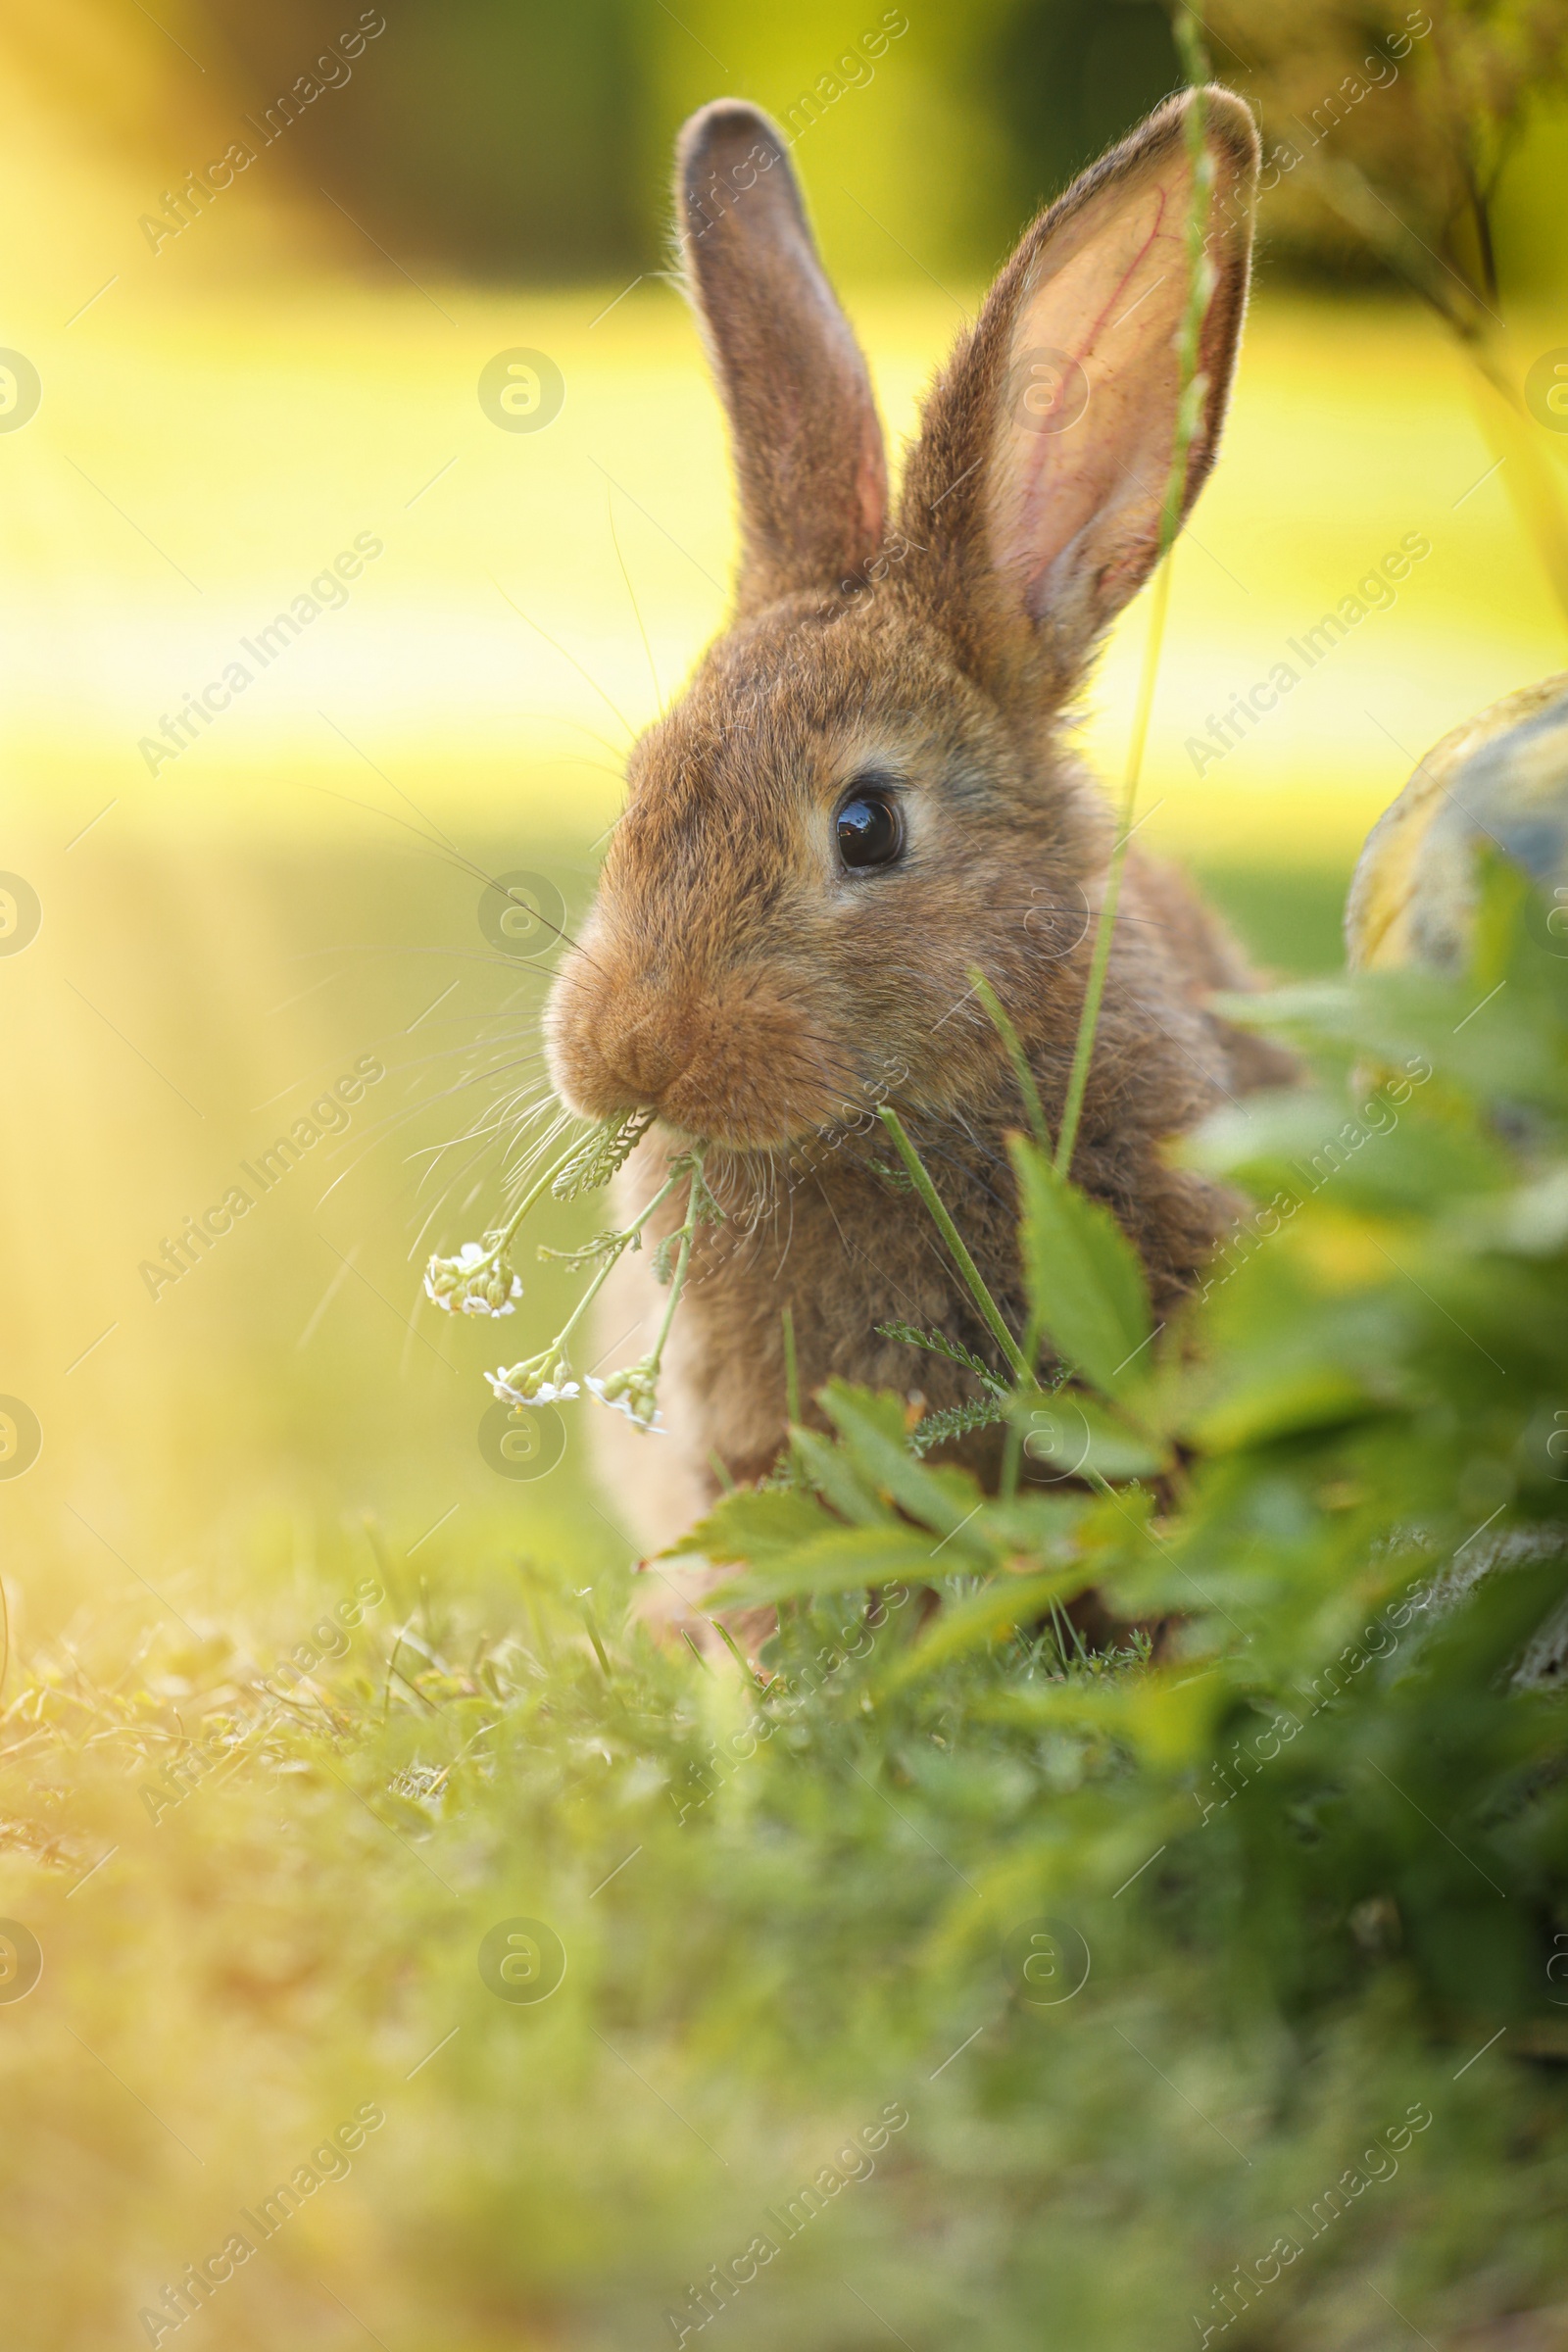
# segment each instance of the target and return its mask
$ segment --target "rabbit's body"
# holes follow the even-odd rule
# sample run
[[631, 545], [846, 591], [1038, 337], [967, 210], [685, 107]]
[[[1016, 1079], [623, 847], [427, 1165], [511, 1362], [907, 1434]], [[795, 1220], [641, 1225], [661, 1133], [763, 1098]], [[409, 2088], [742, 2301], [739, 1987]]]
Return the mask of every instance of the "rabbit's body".
[[[749, 1480], [771, 1466], [787, 1426], [782, 1308], [791, 1308], [804, 1396], [833, 1375], [921, 1394], [934, 1408], [974, 1396], [973, 1379], [941, 1357], [878, 1335], [879, 1323], [936, 1328], [992, 1361], [995, 1348], [925, 1213], [900, 1184], [877, 1102], [898, 1108], [1012, 1328], [1024, 1323], [1004, 1134], [1024, 1121], [1014, 1075], [972, 979], [983, 971], [1017, 1028], [1054, 1129], [1060, 1115], [1114, 834], [1105, 801], [1066, 745], [1063, 710], [1108, 621], [1152, 567], [1170, 463], [1191, 172], [1180, 106], [1169, 106], [1032, 228], [930, 399], [890, 532], [880, 439], [863, 364], [820, 272], [777, 134], [750, 109], [722, 103], [689, 124], [681, 157], [695, 291], [733, 425], [744, 549], [735, 624], [707, 654], [683, 699], [639, 743], [593, 915], [552, 992], [548, 1029], [553, 1069], [565, 1100], [599, 1117], [647, 1104], [661, 1117], [621, 1180], [630, 1201], [647, 1200], [673, 1148], [700, 1138], [725, 1222], [703, 1230], [666, 1362], [663, 1440], [636, 1437], [643, 1541], [685, 1525], [723, 1477]], [[1238, 954], [1178, 877], [1129, 858], [1072, 1173], [1110, 1206], [1142, 1251], [1159, 1309], [1177, 1301], [1224, 1225], [1224, 1200], [1165, 1155], [1169, 1138], [1283, 1065], [1205, 1009], [1209, 991], [1248, 984]], [[1215, 281], [1199, 352], [1209, 389], [1186, 468], [1183, 512], [1212, 461], [1245, 296], [1255, 138], [1245, 108], [1209, 92], [1209, 135], [1216, 168]], [[662, 1302], [646, 1250], [616, 1268], [600, 1330], [617, 1361], [642, 1352]], [[1031, 405], [1043, 362], [1056, 391], [1082, 381], [1084, 409]], [[982, 1467], [995, 1441], [989, 1431], [969, 1443]]]

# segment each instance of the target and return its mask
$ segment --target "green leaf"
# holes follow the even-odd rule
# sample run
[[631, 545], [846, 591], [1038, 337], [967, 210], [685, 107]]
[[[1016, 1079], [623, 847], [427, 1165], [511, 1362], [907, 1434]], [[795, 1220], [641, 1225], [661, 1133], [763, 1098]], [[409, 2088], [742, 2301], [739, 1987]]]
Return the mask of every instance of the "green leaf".
[[1129, 1375], [1136, 1376], [1132, 1362], [1151, 1335], [1152, 1323], [1142, 1268], [1135, 1251], [1108, 1211], [1056, 1173], [1051, 1161], [1027, 1140], [1014, 1136], [1010, 1148], [1022, 1202], [1021, 1242], [1024, 1269], [1034, 1312], [1062, 1359], [1106, 1394]]
[[1377, 1208], [1429, 1208], [1457, 1194], [1485, 1192], [1504, 1180], [1508, 1165], [1494, 1144], [1478, 1128], [1432, 1115], [1413, 1089], [1422, 1084], [1418, 1077], [1394, 1076], [1351, 1098], [1311, 1092], [1262, 1096], [1213, 1115], [1177, 1148], [1186, 1163], [1238, 1178], [1261, 1200], [1274, 1196], [1261, 1217], [1242, 1217], [1241, 1229], [1269, 1236], [1296, 1213], [1297, 1205], [1327, 1187], [1340, 1204], [1362, 1203]]
[[1083, 1492], [1038, 1493], [1025, 1488], [1011, 1498], [988, 1500], [977, 1522], [1000, 1551], [1026, 1552], [1045, 1565], [1065, 1566], [1070, 1561], [1080, 1562], [1080, 1581], [1087, 1581], [1081, 1567], [1083, 1555], [1077, 1542], [1077, 1531], [1085, 1516], [1098, 1507], [1091, 1495]]
[[847, 1451], [817, 1432], [797, 1426], [790, 1434], [795, 1459], [817, 1494], [844, 1518], [857, 1525], [871, 1526], [888, 1523], [893, 1513], [858, 1473]]
[[710, 1514], [660, 1556], [695, 1553], [718, 1563], [766, 1562], [832, 1530], [836, 1523], [815, 1501], [797, 1492], [744, 1489], [720, 1498]]
[[1327, 1361], [1285, 1363], [1273, 1372], [1261, 1365], [1250, 1366], [1250, 1378], [1208, 1405], [1194, 1421], [1190, 1433], [1193, 1443], [1206, 1453], [1221, 1453], [1240, 1450], [1281, 1437], [1351, 1424], [1388, 1410], [1352, 1373]]
[[1158, 1442], [1108, 1411], [1093, 1397], [1065, 1388], [1049, 1394], [1020, 1392], [1012, 1399], [1008, 1416], [1024, 1431], [1025, 1479], [1032, 1465], [1041, 1479], [1083, 1477], [1094, 1471], [1112, 1482], [1158, 1475], [1170, 1466], [1169, 1450]]
[[978, 1429], [995, 1425], [1007, 1417], [1007, 1398], [1004, 1394], [992, 1393], [969, 1402], [925, 1415], [909, 1437], [909, 1448], [919, 1459], [943, 1445], [950, 1443]]
[[1000, 1391], [1005, 1384], [978, 1355], [958, 1342], [938, 1331], [922, 1331], [906, 1323], [895, 1321], [875, 1326], [878, 1336], [887, 1337], [943, 1356], [968, 1370], [991, 1391]]
[[960, 1602], [946, 1606], [917, 1644], [898, 1658], [882, 1681], [882, 1690], [888, 1693], [967, 1650], [989, 1642], [1043, 1615], [1054, 1601], [1071, 1597], [1082, 1588], [1082, 1569], [1076, 1566], [1026, 1577], [1004, 1576], [994, 1579], [981, 1592]]
[[1568, 1047], [1564, 1033], [1568, 962], [1533, 952], [1523, 941], [1503, 976], [1496, 977], [1490, 963], [1480, 962], [1472, 975], [1454, 978], [1412, 969], [1371, 971], [1255, 996], [1220, 995], [1211, 1000], [1214, 1010], [1237, 1026], [1271, 1031], [1293, 1042], [1345, 1049], [1410, 1076], [1423, 1065], [1482, 1102], [1529, 1102], [1559, 1109], [1568, 1102]]
[[788, 1597], [844, 1592], [898, 1583], [934, 1584], [945, 1571], [927, 1533], [892, 1520], [883, 1527], [837, 1528], [801, 1546], [779, 1554], [745, 1577], [725, 1586], [711, 1596], [710, 1607], [769, 1604]]
[[[966, 1528], [984, 1498], [972, 1475], [953, 1467], [927, 1468], [908, 1451], [905, 1438], [902, 1406], [896, 1397], [882, 1397], [834, 1381], [819, 1393], [819, 1401], [840, 1432], [844, 1447], [863, 1480], [950, 1544], [952, 1552], [990, 1565], [991, 1547]], [[961, 1564], [958, 1556], [951, 1556], [944, 1572], [953, 1572]]]

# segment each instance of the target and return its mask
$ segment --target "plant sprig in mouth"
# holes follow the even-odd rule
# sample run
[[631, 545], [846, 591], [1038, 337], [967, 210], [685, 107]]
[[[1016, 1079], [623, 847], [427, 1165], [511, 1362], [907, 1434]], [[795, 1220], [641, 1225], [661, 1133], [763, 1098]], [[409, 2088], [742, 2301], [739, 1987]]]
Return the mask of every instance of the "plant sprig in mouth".
[[[669, 1156], [665, 1179], [626, 1226], [608, 1229], [574, 1251], [539, 1250], [578, 1269], [596, 1268], [564, 1323], [549, 1346], [528, 1357], [485, 1375], [497, 1397], [520, 1411], [531, 1405], [574, 1400], [586, 1389], [645, 1432], [659, 1429], [658, 1385], [664, 1351], [689, 1270], [693, 1244], [702, 1225], [720, 1221], [723, 1214], [704, 1175], [708, 1144], [696, 1142]], [[431, 1256], [424, 1277], [425, 1295], [445, 1312], [500, 1316], [513, 1313], [524, 1290], [511, 1258], [514, 1237], [546, 1192], [565, 1202], [610, 1184], [656, 1122], [655, 1111], [641, 1107], [599, 1123], [578, 1139], [532, 1183], [506, 1224], [488, 1231], [480, 1243], [466, 1242], [455, 1257]], [[657, 1280], [670, 1292], [659, 1333], [649, 1355], [601, 1379], [586, 1374], [580, 1382], [569, 1369], [568, 1344], [622, 1255], [643, 1246], [643, 1236], [656, 1211], [684, 1185], [687, 1189], [685, 1220], [658, 1243], [652, 1259]]]

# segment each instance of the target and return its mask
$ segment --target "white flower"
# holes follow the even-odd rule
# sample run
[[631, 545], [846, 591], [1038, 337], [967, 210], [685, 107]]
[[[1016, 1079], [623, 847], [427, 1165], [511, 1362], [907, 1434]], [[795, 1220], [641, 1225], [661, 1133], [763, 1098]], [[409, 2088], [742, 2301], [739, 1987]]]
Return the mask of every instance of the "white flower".
[[512, 1274], [510, 1291], [505, 1287], [506, 1277], [504, 1273], [491, 1274], [482, 1296], [471, 1293], [461, 1301], [463, 1312], [500, 1317], [514, 1312], [514, 1302], [523, 1297], [523, 1287], [518, 1276]]
[[579, 1384], [568, 1376], [564, 1357], [558, 1348], [551, 1348], [534, 1357], [508, 1368], [503, 1367], [485, 1375], [497, 1398], [515, 1405], [534, 1403], [554, 1403], [575, 1399], [580, 1394]]
[[467, 1242], [454, 1258], [431, 1257], [424, 1276], [425, 1295], [442, 1310], [489, 1316], [507, 1315], [514, 1311], [514, 1302], [522, 1297], [522, 1284], [497, 1249], [486, 1250], [479, 1243]]
[[658, 1412], [657, 1370], [650, 1359], [614, 1373], [602, 1380], [586, 1376], [586, 1386], [598, 1399], [612, 1409], [622, 1412], [636, 1427], [652, 1434], [663, 1434], [662, 1418]]

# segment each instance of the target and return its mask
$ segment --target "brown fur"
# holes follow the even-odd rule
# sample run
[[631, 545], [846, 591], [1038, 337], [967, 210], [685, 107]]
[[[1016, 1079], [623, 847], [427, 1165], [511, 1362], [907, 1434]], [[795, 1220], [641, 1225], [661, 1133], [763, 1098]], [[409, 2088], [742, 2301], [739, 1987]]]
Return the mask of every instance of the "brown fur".
[[[925, 1215], [886, 1178], [895, 1158], [872, 1105], [898, 1106], [1011, 1326], [1025, 1321], [1004, 1134], [1023, 1122], [1013, 1075], [968, 977], [977, 964], [999, 992], [1024, 1043], [1054, 1132], [1062, 1104], [1114, 827], [1102, 795], [1065, 743], [1063, 710], [1104, 629], [1154, 564], [1178, 382], [1171, 339], [1186, 288], [1184, 102], [1172, 101], [1032, 225], [928, 400], [891, 541], [884, 539], [882, 449], [863, 363], [822, 275], [778, 133], [751, 108], [724, 101], [694, 118], [681, 138], [677, 197], [689, 209], [688, 269], [735, 446], [742, 551], [735, 622], [705, 656], [681, 703], [638, 744], [592, 916], [553, 990], [546, 1026], [554, 1077], [569, 1104], [595, 1117], [652, 1104], [662, 1118], [621, 1180], [626, 1200], [647, 1199], [674, 1142], [702, 1137], [727, 1222], [703, 1234], [666, 1362], [664, 1439], [636, 1439], [643, 1539], [675, 1533], [715, 1492], [714, 1470], [751, 1480], [775, 1460], [787, 1423], [781, 1308], [791, 1306], [806, 1394], [836, 1375], [952, 1404], [974, 1391], [956, 1366], [876, 1334], [890, 1320], [940, 1329], [994, 1361], [996, 1349]], [[1228, 1096], [1284, 1074], [1282, 1063], [1207, 1012], [1210, 990], [1248, 985], [1239, 953], [1178, 878], [1130, 857], [1073, 1173], [1113, 1210], [1142, 1252], [1159, 1312], [1177, 1304], [1224, 1226], [1226, 1202], [1197, 1175], [1170, 1166], [1164, 1146]], [[1184, 514], [1214, 459], [1245, 302], [1257, 140], [1240, 101], [1209, 91], [1207, 138], [1216, 166], [1213, 293], [1200, 353], [1208, 392], [1187, 474]], [[870, 770], [895, 780], [906, 824], [905, 856], [883, 871], [846, 872], [834, 847], [834, 812], [851, 781]], [[1081, 364], [1090, 405], [1071, 430], [1039, 432], [1019, 392], [1042, 346]], [[644, 1255], [624, 1260], [608, 1292], [602, 1339], [621, 1362], [647, 1346], [661, 1300]], [[983, 1433], [964, 1455], [988, 1470], [996, 1433]]]

